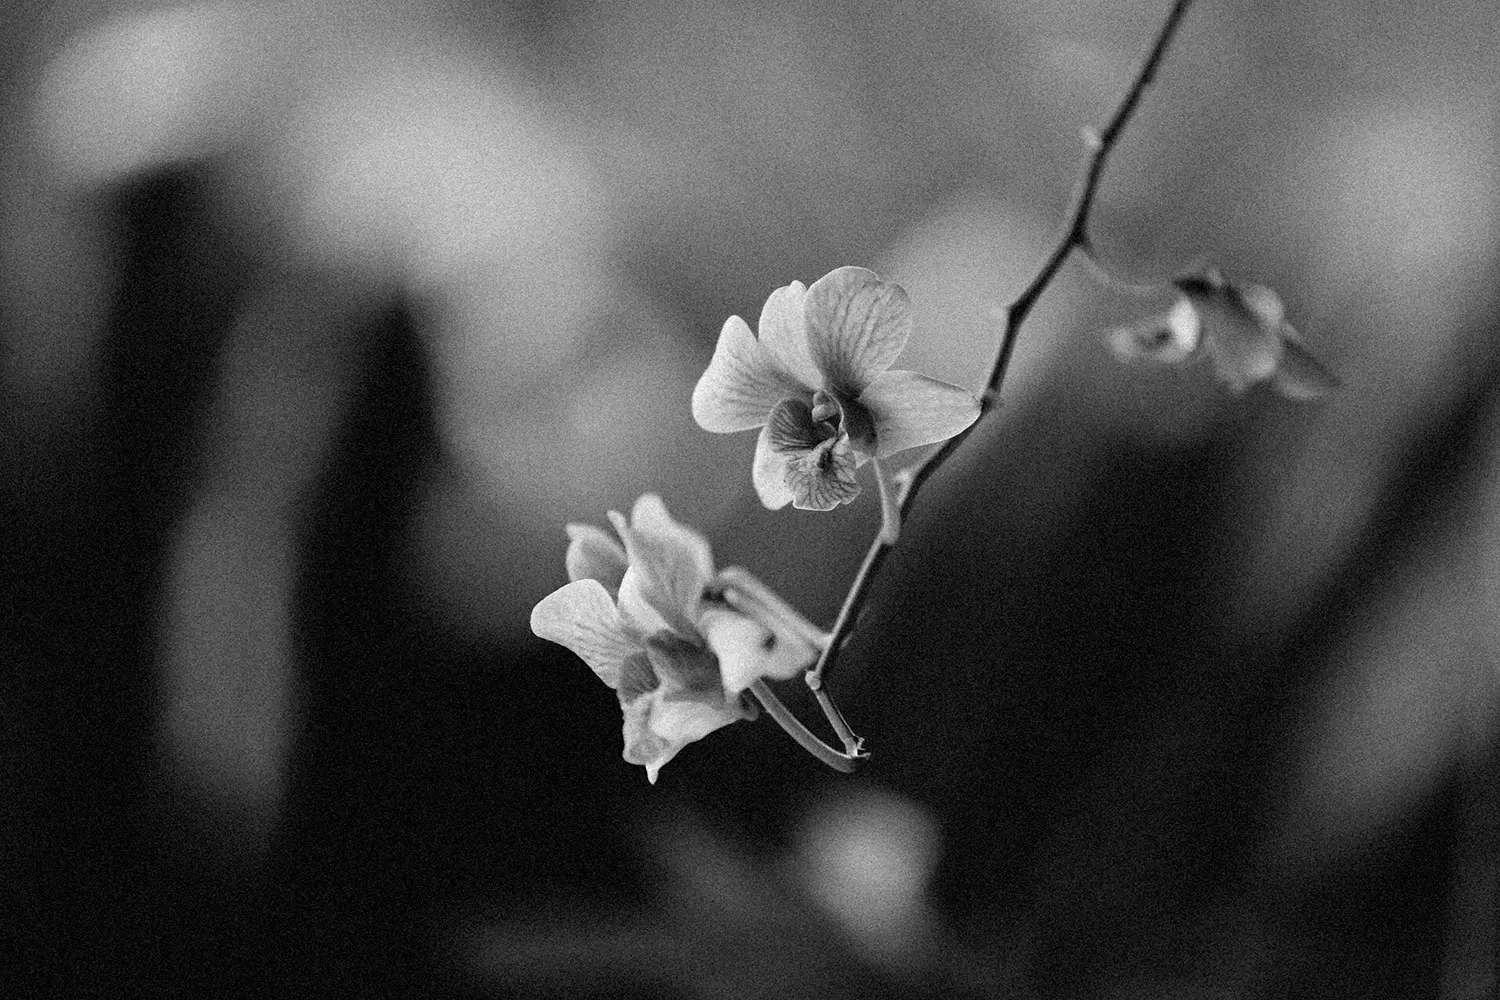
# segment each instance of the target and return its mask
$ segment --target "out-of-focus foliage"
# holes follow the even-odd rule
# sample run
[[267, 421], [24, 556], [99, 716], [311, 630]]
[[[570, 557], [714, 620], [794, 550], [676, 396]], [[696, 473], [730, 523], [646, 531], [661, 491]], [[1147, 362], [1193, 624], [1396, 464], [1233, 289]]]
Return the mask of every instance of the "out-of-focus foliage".
[[1102, 335], [1144, 309], [1068, 268], [1029, 321], [999, 410], [933, 482], [831, 683], [876, 756], [854, 780], [823, 774], [769, 725], [739, 726], [685, 751], [655, 789], [613, 756], [615, 709], [582, 665], [529, 636], [527, 610], [562, 581], [563, 523], [595, 520], [650, 490], [819, 622], [830, 620], [878, 519], [872, 504], [820, 515], [760, 509], [739, 441], [699, 431], [688, 403], [726, 315], [754, 315], [771, 289], [858, 263], [907, 288], [917, 330], [897, 365], [975, 389], [998, 336], [999, 312], [1046, 256], [1082, 154], [1077, 132], [1104, 119], [1165, 10], [1147, 2], [546, 4], [206, 2], [187, 6], [19, 1], [0, 40], [0, 533], [8, 593], [0, 655], [0, 850], [15, 863], [17, 972], [60, 996], [102, 987], [164, 995], [328, 995], [357, 982], [374, 994], [904, 995], [1407, 996], [1460, 985], [1484, 960], [1493, 882], [1497, 536], [1495, 295], [1500, 11], [1480, 0], [1195, 7], [1101, 187], [1092, 233], [1111, 269], [1161, 281], [1205, 256], [1282, 294], [1289, 320], [1344, 387], [1313, 409], [1256, 390], [1234, 399], [1200, 371], [1118, 367]]

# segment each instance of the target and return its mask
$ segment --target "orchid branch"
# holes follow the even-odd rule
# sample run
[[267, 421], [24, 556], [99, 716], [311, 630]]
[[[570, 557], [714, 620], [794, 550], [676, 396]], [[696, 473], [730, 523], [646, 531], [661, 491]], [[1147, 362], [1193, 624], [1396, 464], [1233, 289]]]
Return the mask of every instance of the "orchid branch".
[[[1032, 281], [1007, 308], [1007, 319], [1002, 340], [982, 393], [979, 419], [936, 449], [915, 468], [898, 497], [896, 529], [908, 515], [923, 485], [968, 437], [989, 412], [994, 409], [1022, 327], [1030, 312], [1075, 249], [1088, 254], [1092, 246], [1088, 228], [1093, 203], [1106, 163], [1156, 73], [1192, 0], [1176, 0], [1156, 35], [1151, 48], [1129, 88], [1105, 128], [1100, 133], [1084, 133], [1092, 152], [1076, 186], [1062, 237]], [[843, 738], [850, 756], [860, 756], [859, 744], [823, 690], [823, 680], [847, 640], [868, 597], [869, 589], [895, 543], [896, 533], [887, 514], [844, 601], [832, 631], [831, 638], [814, 667], [804, 676], [809, 687], [819, 695], [819, 702], [836, 732]]]
[[901, 523], [900, 491], [888, 475], [880, 460], [876, 459], [872, 463], [880, 497], [882, 513], [882, 525], [879, 537], [881, 541], [887, 545], [894, 545], [899, 538]]
[[[748, 689], [770, 716], [801, 746], [820, 761], [837, 770], [852, 774], [863, 755], [860, 750], [858, 741], [844, 724], [839, 734], [847, 748], [854, 739], [853, 748], [847, 753], [840, 753], [825, 743], [808, 729], [779, 699], [770, 689], [764, 680], [756, 680]], [[831, 707], [834, 716], [843, 721], [832, 704], [820, 697], [819, 702], [824, 706], [825, 714]]]

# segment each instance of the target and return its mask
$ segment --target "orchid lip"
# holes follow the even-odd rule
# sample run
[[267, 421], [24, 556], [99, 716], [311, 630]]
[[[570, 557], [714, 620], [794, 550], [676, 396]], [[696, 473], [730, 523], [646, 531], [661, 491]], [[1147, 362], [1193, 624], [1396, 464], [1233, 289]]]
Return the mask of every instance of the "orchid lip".
[[812, 411], [812, 420], [829, 425], [831, 432], [828, 437], [837, 437], [840, 431], [848, 435], [851, 446], [861, 452], [873, 452], [875, 435], [874, 422], [867, 409], [855, 399], [833, 389], [822, 389], [815, 394]]

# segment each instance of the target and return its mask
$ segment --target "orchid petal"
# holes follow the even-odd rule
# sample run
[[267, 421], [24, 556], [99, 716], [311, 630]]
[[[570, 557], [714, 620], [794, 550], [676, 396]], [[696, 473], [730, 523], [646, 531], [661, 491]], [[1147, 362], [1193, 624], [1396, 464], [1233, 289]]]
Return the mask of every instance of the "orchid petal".
[[876, 375], [888, 369], [905, 347], [913, 325], [908, 297], [901, 286], [881, 281], [873, 272], [857, 267], [841, 267], [820, 278], [809, 288], [805, 302], [809, 351], [824, 379], [824, 385], [852, 398], [857, 396]]
[[786, 468], [785, 479], [793, 494], [793, 504], [797, 509], [825, 511], [853, 501], [862, 490], [855, 480], [855, 472], [861, 458], [850, 445], [848, 436], [841, 433], [838, 437], [825, 440], [809, 452], [791, 454]]
[[656, 689], [662, 683], [655, 670], [645, 649], [637, 649], [622, 662], [617, 691], [622, 702], [631, 701]]
[[[713, 575], [712, 551], [704, 537], [673, 520], [659, 497], [647, 493], [636, 502], [629, 525], [616, 511], [608, 514], [624, 542], [630, 568], [622, 581], [621, 602], [625, 608], [625, 581], [632, 582], [632, 594], [636, 593], [679, 634], [688, 637], [696, 635], [690, 623], [698, 601]], [[639, 610], [633, 603], [629, 610], [634, 613]]]
[[699, 641], [685, 640], [669, 632], [662, 632], [650, 637], [646, 644], [646, 652], [656, 677], [662, 679], [664, 696], [674, 700], [689, 699], [716, 701], [722, 700], [719, 664], [714, 654]]
[[1270, 377], [1282, 355], [1282, 340], [1278, 333], [1280, 322], [1267, 323], [1268, 317], [1282, 312], [1279, 297], [1263, 286], [1237, 285], [1228, 281], [1214, 268], [1178, 279], [1174, 283], [1189, 299], [1200, 315], [1204, 349], [1210, 354], [1218, 378], [1237, 394]]
[[752, 479], [758, 495], [764, 507], [771, 510], [779, 510], [792, 502], [794, 494], [786, 482], [786, 472], [789, 456], [776, 450], [772, 445], [771, 428], [768, 422], [759, 435], [752, 471]]
[[781, 467], [782, 483], [791, 490], [794, 507], [807, 510], [830, 510], [842, 503], [850, 502], [861, 491], [853, 477], [860, 457], [854, 453], [847, 431], [831, 432], [831, 428], [814, 420], [811, 408], [800, 400], [784, 400], [772, 411], [763, 436], [771, 451], [785, 459]]
[[595, 579], [611, 591], [617, 591], [628, 565], [626, 554], [620, 543], [599, 528], [585, 524], [568, 524], [565, 529], [570, 540], [565, 559], [566, 568], [570, 580]]
[[723, 702], [722, 692], [715, 690], [714, 701], [672, 698], [665, 686], [629, 702], [622, 702], [624, 717], [624, 758], [627, 762], [646, 766], [649, 781], [654, 784], [662, 766], [671, 761], [683, 747], [726, 725], [753, 715], [736, 702]]
[[674, 698], [669, 694], [655, 694], [656, 701], [652, 708], [648, 721], [652, 731], [668, 741], [685, 743], [700, 739], [712, 732], [745, 717], [747, 713], [736, 701], [725, 701], [722, 691], [715, 691], [716, 701], [710, 702], [696, 699]]
[[695, 599], [714, 572], [711, 545], [703, 535], [675, 520], [670, 514], [660, 496], [647, 493], [638, 498], [631, 512], [631, 528], [637, 539], [649, 541], [654, 547], [651, 553], [661, 552], [666, 560], [678, 568], [687, 580], [685, 597]]
[[875, 427], [875, 458], [881, 458], [914, 447], [946, 440], [972, 425], [980, 414], [980, 402], [969, 390], [916, 372], [898, 370], [884, 372], [877, 376], [861, 395], [861, 402], [871, 414]]
[[1339, 380], [1310, 353], [1298, 340], [1286, 336], [1289, 327], [1283, 324], [1284, 345], [1281, 361], [1270, 381], [1271, 386], [1278, 392], [1289, 399], [1300, 402], [1315, 401], [1340, 386]]
[[1158, 364], [1175, 364], [1184, 361], [1196, 350], [1201, 340], [1202, 324], [1198, 311], [1187, 297], [1178, 300], [1170, 311], [1115, 330], [1109, 336], [1111, 350], [1117, 359], [1125, 363], [1146, 362]]
[[700, 618], [699, 627], [717, 657], [724, 694], [733, 699], [759, 679], [787, 679], [805, 672], [816, 659], [819, 651], [788, 630], [778, 630], [728, 609], [711, 609]]
[[1206, 343], [1221, 381], [1237, 394], [1270, 377], [1280, 363], [1284, 348], [1281, 337], [1241, 313], [1223, 310], [1220, 316], [1205, 316], [1205, 328], [1210, 332]]
[[1225, 296], [1215, 296], [1211, 299], [1196, 303], [1203, 316], [1206, 348], [1210, 354], [1219, 377], [1233, 392], [1240, 392], [1269, 377], [1275, 371], [1283, 353], [1283, 341], [1276, 331], [1262, 326], [1253, 315], [1239, 303]]
[[1266, 286], [1252, 283], [1232, 284], [1228, 287], [1238, 296], [1247, 310], [1254, 315], [1259, 323], [1267, 329], [1275, 330], [1283, 324], [1285, 317], [1285, 308], [1280, 296], [1272, 289]]
[[766, 424], [771, 446], [780, 452], [805, 451], [814, 448], [827, 434], [821, 433], [812, 416], [812, 408], [801, 399], [786, 399], [779, 402], [770, 413]]
[[661, 767], [672, 759], [685, 743], [672, 744], [651, 730], [648, 720], [654, 701], [650, 695], [645, 695], [628, 702], [622, 700], [624, 746], [622, 756], [627, 763], [645, 766], [649, 782], [655, 784]]
[[[664, 630], [687, 636], [696, 635], [686, 616], [661, 599], [660, 592], [647, 573], [637, 566], [631, 566], [624, 576], [617, 596], [618, 608], [623, 620], [642, 635], [648, 636]], [[662, 605], [668, 608], [670, 616], [661, 610]]]
[[732, 315], [724, 324], [710, 364], [695, 386], [692, 397], [692, 413], [699, 426], [711, 432], [725, 433], [746, 430], [762, 425], [772, 407], [782, 398], [795, 395], [810, 395], [811, 389], [802, 385], [795, 377], [781, 370], [770, 352], [761, 346], [743, 319]]
[[602, 583], [593, 579], [582, 579], [569, 583], [541, 600], [532, 610], [530, 627], [537, 636], [567, 647], [584, 660], [604, 682], [613, 688], [617, 687], [624, 660], [639, 649], [639, 643], [622, 621], [614, 603]]
[[795, 281], [772, 292], [763, 308], [757, 329], [757, 339], [768, 360], [784, 374], [809, 392], [821, 386], [822, 377], [813, 361], [809, 348], [805, 307], [807, 288], [800, 282]]
[[631, 657], [622, 673], [621, 702], [625, 717], [625, 759], [647, 766], [649, 778], [654, 782], [657, 771], [685, 745], [728, 723], [752, 716], [741, 704], [725, 701], [717, 658], [709, 649], [665, 630], [645, 640], [644, 653]]

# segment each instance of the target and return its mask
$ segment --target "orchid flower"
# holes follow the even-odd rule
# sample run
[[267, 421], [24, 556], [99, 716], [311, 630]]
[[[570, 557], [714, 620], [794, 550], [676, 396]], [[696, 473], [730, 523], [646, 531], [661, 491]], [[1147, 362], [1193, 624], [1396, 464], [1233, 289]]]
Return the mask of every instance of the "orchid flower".
[[905, 290], [860, 267], [839, 267], [808, 287], [796, 281], [773, 292], [764, 306], [756, 335], [738, 315], [724, 323], [712, 360], [693, 391], [694, 419], [707, 431], [725, 433], [761, 428], [751, 477], [762, 503], [771, 510], [791, 504], [800, 509], [827, 510], [851, 501], [860, 492], [853, 473], [859, 465], [911, 448], [948, 439], [971, 425], [980, 416], [980, 401], [966, 389], [911, 371], [887, 370], [905, 348], [913, 324]]
[[1237, 395], [1254, 385], [1266, 381], [1279, 393], [1298, 402], [1316, 400], [1339, 385], [1338, 379], [1311, 355], [1295, 328], [1285, 321], [1284, 305], [1275, 291], [1261, 284], [1230, 282], [1215, 268], [1177, 278], [1173, 285], [1182, 295], [1167, 313], [1112, 332], [1110, 339], [1113, 352], [1122, 361], [1181, 365], [1202, 354], [1210, 358], [1216, 377]]
[[613, 510], [608, 515], [621, 541], [590, 525], [570, 524], [566, 566], [570, 582], [538, 603], [531, 614], [531, 628], [537, 636], [564, 645], [582, 658], [617, 695], [624, 714], [624, 759], [644, 766], [653, 784], [661, 768], [685, 746], [734, 721], [757, 717], [757, 705], [745, 696], [746, 689], [763, 678], [787, 679], [807, 670], [828, 638], [745, 571], [734, 566], [715, 573], [709, 542], [672, 518], [660, 498], [647, 493], [636, 502], [629, 521]]

